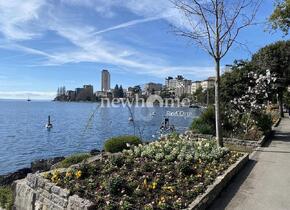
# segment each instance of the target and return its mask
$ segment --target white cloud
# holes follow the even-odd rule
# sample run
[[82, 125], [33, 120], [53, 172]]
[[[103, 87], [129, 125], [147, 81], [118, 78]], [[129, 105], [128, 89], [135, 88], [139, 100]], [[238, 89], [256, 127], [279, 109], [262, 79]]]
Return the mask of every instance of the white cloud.
[[31, 99], [35, 100], [48, 99], [50, 100], [54, 98], [56, 94], [55, 92], [50, 92], [32, 91], [0, 91], [0, 99], [27, 99], [28, 97]]
[[[133, 13], [141, 18], [136, 19], [101, 30], [92, 25], [88, 25], [80, 20], [76, 21], [71, 21], [70, 16], [74, 14], [66, 14], [67, 11], [62, 11], [60, 7], [52, 4], [53, 1], [40, 0], [10, 0], [8, 1], [0, 0], [0, 31], [8, 39], [0, 44], [0, 48], [19, 51], [39, 56], [45, 58], [44, 62], [31, 64], [34, 65], [60, 65], [68, 63], [90, 62], [116, 65], [121, 69], [139, 74], [145, 74], [160, 77], [179, 74], [197, 74], [207, 76], [211, 75], [213, 72], [210, 67], [172, 66], [169, 62], [158, 57], [163, 56], [151, 56], [131, 48], [117, 44], [112, 40], [107, 40], [102, 37], [102, 33], [133, 26], [162, 18], [167, 21], [173, 24], [181, 24], [178, 11], [170, 5], [169, 0], [145, 0], [141, 1], [133, 0], [62, 0], [62, 4], [68, 4], [93, 8], [98, 12], [102, 12], [114, 14], [114, 7], [125, 7]], [[48, 31], [53, 31], [63, 38], [70, 42], [72, 46], [61, 50], [57, 49], [49, 52], [45, 49], [36, 49], [19, 43], [18, 40], [29, 40], [42, 35]]]

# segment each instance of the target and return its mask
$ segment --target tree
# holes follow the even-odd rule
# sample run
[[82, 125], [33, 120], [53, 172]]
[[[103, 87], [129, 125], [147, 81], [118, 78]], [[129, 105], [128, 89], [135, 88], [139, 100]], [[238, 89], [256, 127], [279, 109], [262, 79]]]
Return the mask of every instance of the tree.
[[248, 88], [245, 88], [248, 83], [249, 77], [248, 79], [248, 74], [250, 71], [254, 71], [254, 68], [251, 62], [243, 61], [235, 61], [233, 65], [232, 66], [230, 71], [224, 73], [221, 77], [221, 90], [220, 88], [221, 96], [221, 100], [224, 108], [233, 98], [240, 97], [246, 93], [247, 89]]
[[118, 93], [119, 91], [119, 97], [122, 98], [124, 97], [124, 91], [122, 87], [122, 85], [120, 85], [119, 89]]
[[60, 93], [60, 88], [58, 88], [57, 91], [57, 96], [58, 98], [61, 94]]
[[134, 86], [133, 89], [134, 94], [138, 94], [142, 93], [142, 90], [140, 86], [138, 85], [136, 86]]
[[290, 82], [290, 40], [286, 41], [279, 41], [273, 44], [268, 45], [261, 49], [255, 54], [254, 54], [252, 59], [253, 65], [255, 65], [257, 70], [258, 69], [259, 69], [258, 73], [264, 73], [268, 69], [272, 72], [270, 73], [275, 73], [277, 75], [278, 79], [279, 86], [277, 90], [278, 92], [278, 101], [280, 113], [281, 118], [282, 117], [284, 116], [283, 111], [283, 93]]
[[234, 44], [239, 42], [236, 40], [241, 30], [251, 25], [261, 2], [261, 0], [233, 0], [229, 1], [225, 0], [210, 0], [206, 1], [202, 0], [172, 0], [172, 1], [181, 14], [184, 20], [183, 27], [175, 27], [174, 30], [176, 34], [190, 39], [199, 47], [206, 51], [213, 59], [215, 63], [216, 78], [215, 83], [215, 98], [216, 132], [216, 138], [219, 146], [223, 146], [221, 129], [220, 108], [220, 65], [222, 60]]
[[119, 87], [117, 83], [113, 91], [113, 95], [115, 98], [119, 98]]
[[197, 103], [202, 104], [206, 103], [205, 102], [205, 97], [202, 87], [198, 87], [193, 95]]
[[288, 35], [290, 24], [290, 0], [277, 0], [277, 4], [275, 9], [271, 16], [270, 16], [269, 20], [273, 29], [275, 30], [279, 29], [286, 35]]

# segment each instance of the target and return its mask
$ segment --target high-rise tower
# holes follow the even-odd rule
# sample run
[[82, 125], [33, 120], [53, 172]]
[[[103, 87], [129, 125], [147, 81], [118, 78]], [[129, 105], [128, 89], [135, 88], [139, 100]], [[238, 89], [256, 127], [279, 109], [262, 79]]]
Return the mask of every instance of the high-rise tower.
[[108, 70], [103, 70], [102, 73], [102, 80], [101, 89], [103, 92], [107, 92], [110, 91], [110, 74]]

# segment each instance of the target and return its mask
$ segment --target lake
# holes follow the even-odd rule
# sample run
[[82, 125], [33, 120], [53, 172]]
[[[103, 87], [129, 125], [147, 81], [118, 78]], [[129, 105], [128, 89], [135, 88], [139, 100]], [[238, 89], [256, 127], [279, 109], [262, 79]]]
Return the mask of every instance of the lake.
[[[103, 149], [103, 144], [105, 140], [111, 137], [121, 135], [133, 135], [135, 130], [136, 135], [142, 134], [143, 141], [151, 141], [157, 138], [154, 136], [159, 130], [160, 125], [163, 120], [165, 115], [168, 115], [171, 123], [175, 126], [178, 131], [185, 131], [193, 120], [200, 114], [201, 110], [188, 108], [175, 108], [155, 107], [147, 108], [134, 106], [131, 110], [134, 114], [135, 126], [128, 120], [130, 116], [129, 108], [119, 106], [117, 107], [99, 107], [99, 103], [71, 103], [44, 101], [34, 101], [0, 100], [0, 174], [11, 172], [21, 168], [30, 166], [30, 163], [34, 160], [59, 156], [65, 156], [74, 153], [88, 151], [94, 149]], [[48, 116], [50, 114], [53, 127], [49, 132], [45, 127]]]

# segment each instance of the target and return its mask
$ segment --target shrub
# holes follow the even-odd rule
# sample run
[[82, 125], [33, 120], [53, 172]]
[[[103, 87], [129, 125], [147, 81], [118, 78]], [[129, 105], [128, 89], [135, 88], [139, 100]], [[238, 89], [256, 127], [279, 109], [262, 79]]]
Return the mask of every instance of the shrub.
[[108, 152], [115, 153], [120, 152], [126, 149], [129, 149], [128, 144], [131, 146], [131, 145], [135, 145], [136, 146], [143, 143], [141, 141], [138, 137], [134, 136], [118, 136], [120, 137], [115, 137], [107, 140], [104, 145], [105, 151]]
[[92, 156], [91, 155], [87, 153], [82, 153], [78, 154], [75, 154], [71, 156], [67, 157], [62, 161], [57, 164], [57, 168], [67, 168], [71, 166], [72, 165], [82, 162], [82, 161], [87, 159]]
[[12, 209], [13, 203], [13, 193], [11, 189], [12, 188], [6, 187], [0, 187], [0, 207], [8, 210]]
[[215, 113], [214, 108], [213, 106], [209, 106], [201, 115], [200, 117], [196, 119], [192, 122], [191, 129], [198, 133], [203, 134], [210, 134], [214, 135], [215, 133]]
[[270, 115], [263, 113], [262, 113], [256, 118], [257, 122], [257, 126], [263, 133], [267, 133], [267, 132], [271, 131], [272, 127], [272, 119]]

